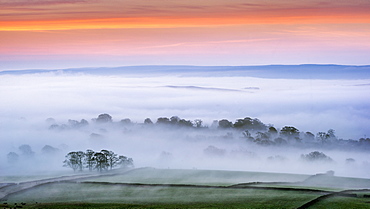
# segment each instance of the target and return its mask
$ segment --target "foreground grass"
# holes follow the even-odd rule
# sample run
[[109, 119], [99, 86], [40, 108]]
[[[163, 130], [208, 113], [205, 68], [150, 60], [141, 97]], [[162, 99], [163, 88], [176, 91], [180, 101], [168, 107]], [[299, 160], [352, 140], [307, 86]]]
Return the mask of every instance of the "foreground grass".
[[[8, 205], [0, 205], [0, 207], [9, 208], [17, 203], [28, 203], [22, 208], [61, 208], [66, 209], [93, 208], [297, 208], [317, 198], [322, 200], [311, 204], [311, 208], [370, 208], [369, 190], [364, 193], [359, 193], [359, 188], [370, 188], [370, 179], [345, 178], [322, 175], [309, 176], [303, 175], [229, 171], [181, 170], [174, 170], [145, 168], [141, 169], [115, 171], [104, 176], [86, 178], [75, 180], [66, 180], [42, 183], [26, 190], [16, 192], [6, 196]], [[332, 196], [323, 200], [321, 196], [325, 194], [331, 194], [330, 191], [342, 191], [342, 188], [352, 188], [358, 193], [356, 197]], [[326, 191], [306, 190], [310, 188]], [[208, 185], [202, 187], [198, 185]], [[224, 187], [232, 185], [232, 187]]]
[[[107, 206], [113, 203], [121, 203], [132, 206], [139, 205], [144, 207], [149, 206], [159, 208], [165, 206], [165, 208], [178, 208], [179, 206], [193, 208], [196, 206], [200, 208], [205, 207], [219, 207], [227, 205], [227, 208], [233, 207], [238, 208], [277, 208], [277, 206], [283, 208], [295, 208], [319, 196], [319, 194], [309, 192], [305, 193], [292, 191], [277, 191], [265, 190], [243, 189], [213, 189], [205, 188], [155, 187], [134, 187], [110, 185], [96, 185], [68, 183], [56, 183], [39, 186], [27, 191], [12, 195], [8, 198], [8, 202], [13, 203], [17, 202], [36, 203], [62, 203], [77, 204], [82, 202], [92, 204], [94, 203], [98, 209], [102, 204]], [[108, 208], [122, 207], [117, 205]], [[81, 208], [85, 207], [82, 204]]]
[[366, 209], [370, 208], [370, 199], [368, 198], [359, 198], [341, 197], [334, 197], [327, 199], [320, 202], [308, 208], [317, 209], [326, 209], [330, 208], [341, 209]]
[[209, 209], [212, 208], [223, 209], [227, 208], [233, 209], [248, 208], [246, 209], [261, 208], [272, 208], [277, 209], [281, 208], [282, 209], [288, 207], [280, 206], [275, 205], [270, 207], [266, 206], [258, 206], [250, 204], [242, 203], [243, 204], [235, 203], [231, 204], [219, 203], [199, 203], [177, 204], [161, 204], [157, 203], [151, 204], [128, 204], [106, 203], [45, 203], [43, 204], [35, 204], [24, 206], [25, 209], [29, 208], [46, 209], [164, 209], [162, 208], [169, 209], [180, 209], [178, 208], [187, 209], [200, 209], [205, 208]]

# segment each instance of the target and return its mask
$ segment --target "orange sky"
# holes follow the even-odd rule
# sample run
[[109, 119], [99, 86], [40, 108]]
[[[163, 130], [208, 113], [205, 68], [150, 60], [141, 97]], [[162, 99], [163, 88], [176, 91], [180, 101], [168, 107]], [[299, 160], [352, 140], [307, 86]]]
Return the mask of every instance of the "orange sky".
[[33, 67], [65, 67], [99, 65], [108, 63], [112, 65], [161, 64], [234, 65], [319, 63], [350, 64], [370, 64], [365, 54], [370, 52], [370, 2], [357, 0], [353, 1], [314, 1], [310, 0], [296, 1], [291, 0], [273, 1], [214, 0], [192, 1], [166, 1], [162, 0], [140, 1], [127, 0], [123, 1], [111, 0], [100, 1], [90, 0], [0, 0], [0, 60], [3, 64], [0, 69]]

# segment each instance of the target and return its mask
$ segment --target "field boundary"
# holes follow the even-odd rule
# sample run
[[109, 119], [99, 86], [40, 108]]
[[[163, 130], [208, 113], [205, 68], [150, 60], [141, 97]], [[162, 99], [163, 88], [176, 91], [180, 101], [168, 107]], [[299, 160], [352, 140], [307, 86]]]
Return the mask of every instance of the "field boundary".
[[308, 202], [297, 208], [298, 209], [305, 209], [311, 207], [319, 202], [329, 198], [338, 196], [347, 197], [354, 197], [354, 198], [358, 197], [357, 194], [352, 194], [350, 193], [359, 192], [370, 192], [370, 189], [360, 189], [358, 190], [345, 190], [338, 192], [331, 192], [333, 193], [323, 195], [312, 200]]
[[[137, 169], [129, 169], [130, 170], [118, 170], [113, 172], [105, 173], [89, 173], [77, 175], [65, 176], [58, 177], [54, 178], [50, 178], [38, 180], [22, 182], [18, 183], [7, 183], [7, 185], [1, 187], [0, 190], [0, 201], [5, 201], [9, 195], [10, 195], [34, 188], [34, 187], [43, 185], [68, 181], [76, 181], [85, 179], [98, 177], [105, 176], [111, 176], [123, 174]], [[138, 169], [142, 169], [143, 168], [138, 168]]]

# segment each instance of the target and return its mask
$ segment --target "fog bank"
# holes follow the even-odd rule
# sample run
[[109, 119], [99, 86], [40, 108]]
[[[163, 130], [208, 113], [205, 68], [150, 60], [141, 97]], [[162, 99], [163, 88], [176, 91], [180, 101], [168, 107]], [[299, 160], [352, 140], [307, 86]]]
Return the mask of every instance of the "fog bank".
[[[218, 169], [266, 171], [294, 173], [313, 173], [334, 170], [339, 175], [370, 177], [367, 173], [369, 157], [367, 153], [335, 150], [320, 150], [332, 158], [337, 164], [325, 165], [306, 164], [303, 170], [300, 155], [314, 151], [313, 149], [277, 148], [272, 152], [270, 148], [246, 143], [239, 133], [234, 133], [233, 140], [226, 142], [219, 137], [226, 136], [228, 131], [213, 129], [203, 132], [195, 132], [180, 130], [163, 131], [154, 129], [142, 131], [126, 127], [107, 127], [103, 128], [95, 126], [91, 119], [102, 113], [109, 113], [115, 122], [128, 118], [134, 123], [143, 123], [145, 118], [150, 118], [155, 122], [157, 118], [176, 116], [190, 120], [201, 119], [204, 125], [211, 127], [213, 120], [227, 119], [233, 122], [237, 119], [249, 116], [258, 119], [277, 128], [289, 125], [297, 128], [302, 132], [309, 131], [313, 133], [334, 129], [339, 138], [357, 140], [365, 136], [370, 136], [370, 101], [366, 95], [370, 95], [370, 79], [354, 80], [338, 79], [334, 80], [306, 79], [272, 79], [238, 76], [226, 77], [161, 75], [141, 77], [136, 76], [45, 73], [44, 74], [0, 75], [0, 106], [1, 172], [5, 174], [5, 169], [12, 170], [7, 164], [7, 153], [16, 152], [22, 157], [19, 147], [25, 144], [31, 145], [38, 167], [29, 162], [22, 164], [25, 171], [49, 166], [59, 169], [66, 153], [73, 150], [85, 150], [89, 148], [96, 150], [109, 149], [133, 158], [136, 166], [147, 166], [177, 168]], [[85, 119], [91, 124], [84, 129], [60, 131], [49, 130], [50, 123], [44, 121], [48, 118], [54, 118], [56, 124], [68, 123], [68, 119], [78, 120]], [[224, 151], [222, 156], [204, 154], [209, 145]], [[60, 150], [51, 156], [41, 151], [46, 144]], [[284, 162], [267, 159], [278, 155], [287, 158]], [[346, 158], [354, 158], [356, 163], [350, 166], [345, 163]], [[101, 139], [90, 138], [92, 133], [103, 135]], [[43, 160], [48, 158], [52, 163]]]

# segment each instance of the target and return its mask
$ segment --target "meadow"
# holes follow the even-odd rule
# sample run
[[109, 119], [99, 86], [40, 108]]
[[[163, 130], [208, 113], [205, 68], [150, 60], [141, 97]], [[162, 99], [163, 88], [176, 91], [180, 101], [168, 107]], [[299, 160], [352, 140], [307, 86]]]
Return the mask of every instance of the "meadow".
[[[25, 208], [311, 208], [368, 208], [370, 199], [370, 179], [338, 177], [325, 174], [310, 175], [235, 171], [209, 170], [196, 170], [139, 168], [130, 170], [123, 170], [117, 169], [111, 172], [103, 173], [99, 176], [87, 176], [79, 175], [67, 180], [55, 178], [53, 182], [43, 182], [26, 189], [14, 192], [3, 198], [0, 206], [6, 208], [17, 206]], [[0, 192], [5, 192], [3, 187]]]

